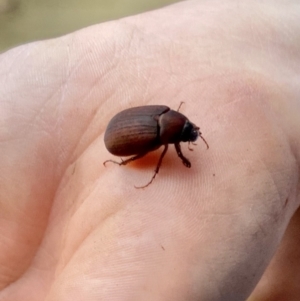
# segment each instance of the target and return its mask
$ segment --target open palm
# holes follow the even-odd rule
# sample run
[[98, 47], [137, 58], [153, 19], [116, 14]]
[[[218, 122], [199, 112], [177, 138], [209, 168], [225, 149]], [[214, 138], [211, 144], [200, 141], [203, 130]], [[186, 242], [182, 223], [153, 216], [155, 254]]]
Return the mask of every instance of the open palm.
[[[189, 1], [146, 14], [88, 28], [61, 38], [18, 47], [0, 56], [0, 230], [0, 283], [1, 287], [0, 300], [144, 300], [245, 300], [256, 286], [253, 296], [258, 300], [287, 291], [298, 299], [300, 271], [294, 268], [299, 257], [299, 215], [294, 215], [299, 205], [299, 129], [299, 42], [293, 35], [299, 34], [299, 16], [291, 19], [288, 10], [294, 11], [292, 5], [284, 8], [269, 3], [273, 10], [245, 1], [238, 6], [233, 2], [219, 5]], [[171, 146], [154, 182], [148, 188], [138, 190], [133, 187], [148, 183], [162, 149], [126, 166], [102, 165], [103, 161], [114, 158], [105, 148], [103, 141], [104, 132], [109, 119], [123, 109], [139, 105], [162, 104], [176, 109], [183, 100], [182, 112], [199, 127], [211, 147], [208, 151], [201, 140], [191, 153], [183, 143], [182, 150], [192, 163], [191, 169], [185, 168]], [[288, 33], [277, 26], [276, 18], [289, 27]], [[286, 278], [295, 280], [285, 285]], [[284, 267], [285, 275], [280, 272]]]

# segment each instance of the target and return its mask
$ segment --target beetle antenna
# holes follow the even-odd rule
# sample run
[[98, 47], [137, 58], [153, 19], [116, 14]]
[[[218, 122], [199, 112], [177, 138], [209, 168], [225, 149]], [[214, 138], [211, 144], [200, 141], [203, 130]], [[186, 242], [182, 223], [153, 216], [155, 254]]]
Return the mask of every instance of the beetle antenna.
[[209, 148], [209, 146], [207, 142], [204, 137], [203, 137], [201, 132], [199, 130], [199, 137], [203, 140], [207, 147], [208, 150]]

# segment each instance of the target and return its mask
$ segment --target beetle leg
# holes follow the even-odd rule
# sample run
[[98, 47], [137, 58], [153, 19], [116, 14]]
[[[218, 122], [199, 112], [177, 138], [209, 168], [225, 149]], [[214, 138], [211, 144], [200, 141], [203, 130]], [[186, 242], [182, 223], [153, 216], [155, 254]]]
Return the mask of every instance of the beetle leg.
[[192, 151], [194, 150], [190, 147], [190, 143], [191, 144], [195, 146], [198, 145], [196, 143], [189, 141], [188, 144], [188, 148], [191, 152]]
[[190, 146], [190, 144], [194, 144], [189, 141], [188, 144], [188, 148], [190, 151], [194, 151], [193, 150]]
[[183, 103], [184, 104], [183, 100], [181, 103], [180, 101], [180, 104], [177, 110], [178, 113], [181, 107]]
[[121, 162], [116, 161], [112, 160], [107, 160], [103, 162], [103, 166], [104, 164], [104, 167], [107, 162], [111, 162], [120, 165], [118, 166], [125, 165], [140, 158], [141, 158], [147, 154], [148, 153], [141, 153], [143, 154], [139, 154], [130, 158], [126, 160], [122, 160], [121, 158]]
[[165, 155], [168, 149], [168, 144], [165, 144], [165, 147], [159, 159], [158, 163], [154, 172], [154, 174], [151, 179], [146, 185], [137, 187], [138, 186], [133, 186], [138, 189], [143, 188], [145, 188], [151, 184], [159, 171], [160, 167], [162, 163], [163, 158]]
[[176, 151], [178, 156], [182, 161], [182, 162], [186, 167], [190, 168], [191, 166], [191, 164], [189, 160], [185, 157], [183, 155], [181, 151], [181, 147], [179, 143], [176, 143], [175, 146]]

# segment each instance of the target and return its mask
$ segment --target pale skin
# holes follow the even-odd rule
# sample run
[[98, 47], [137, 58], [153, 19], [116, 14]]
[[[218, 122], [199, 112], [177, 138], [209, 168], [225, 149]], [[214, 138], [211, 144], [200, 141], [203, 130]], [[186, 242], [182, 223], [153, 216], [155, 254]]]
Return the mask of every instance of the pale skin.
[[[300, 13], [297, 1], [255, 1], [186, 1], [163, 9], [88, 28], [54, 40], [38, 42], [13, 49], [0, 55], [0, 250], [0, 300], [60, 301], [77, 300], [162, 300], [279, 300], [300, 300], [300, 215], [299, 211], [300, 111]], [[105, 128], [111, 117], [123, 109], [139, 105], [164, 104], [175, 110], [184, 101], [181, 112], [197, 125], [210, 146], [209, 151], [200, 139], [191, 153], [186, 143], [181, 145], [183, 154], [193, 163], [191, 168], [185, 168], [171, 145], [154, 182], [145, 189], [134, 189], [149, 182], [162, 149], [126, 166], [102, 165], [105, 160], [117, 158], [108, 153], [103, 142]]]

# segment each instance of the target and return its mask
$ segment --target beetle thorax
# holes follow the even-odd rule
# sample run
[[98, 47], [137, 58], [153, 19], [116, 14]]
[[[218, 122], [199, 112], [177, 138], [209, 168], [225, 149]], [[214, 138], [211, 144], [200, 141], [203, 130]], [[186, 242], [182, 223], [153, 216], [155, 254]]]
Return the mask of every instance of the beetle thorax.
[[171, 110], [159, 116], [158, 122], [159, 130], [159, 137], [162, 144], [168, 144], [191, 141], [194, 141], [198, 138], [199, 128], [192, 123], [182, 114], [175, 111]]

